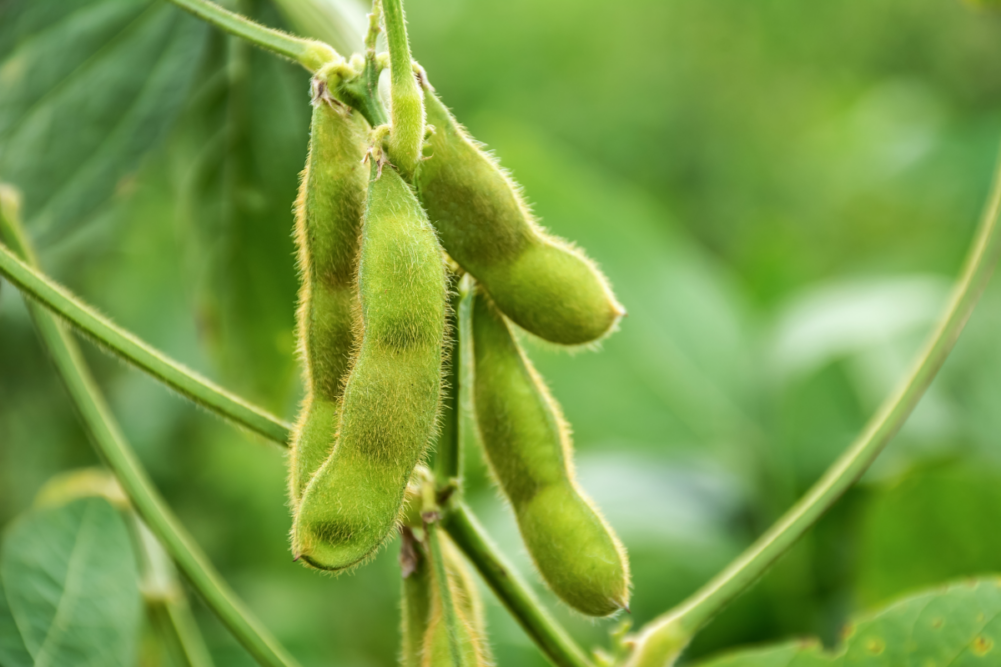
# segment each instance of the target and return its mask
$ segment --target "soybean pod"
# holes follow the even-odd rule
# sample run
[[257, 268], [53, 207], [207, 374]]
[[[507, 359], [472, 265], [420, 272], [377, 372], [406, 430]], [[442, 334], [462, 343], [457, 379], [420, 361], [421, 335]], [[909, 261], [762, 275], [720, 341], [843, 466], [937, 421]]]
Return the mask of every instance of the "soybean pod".
[[296, 506], [308, 481], [330, 453], [334, 442], [343, 384], [354, 352], [359, 325], [359, 309], [356, 280], [361, 227], [367, 188], [367, 171], [361, 163], [365, 153], [368, 127], [361, 115], [336, 101], [330, 94], [325, 73], [321, 72], [312, 81], [312, 113], [309, 150], [295, 206], [295, 235], [301, 284], [296, 319], [298, 350], [303, 369], [306, 392], [292, 438], [290, 458], [289, 492], [292, 506]]
[[446, 309], [446, 265], [437, 238], [415, 196], [396, 170], [374, 155], [362, 231], [358, 279], [361, 313], [361, 337], [358, 351], [345, 385], [333, 450], [307, 485], [296, 513], [292, 533], [293, 551], [306, 562], [321, 569], [341, 570], [362, 561], [386, 541], [399, 518], [407, 481], [434, 435], [439, 410]]
[[449, 255], [483, 285], [499, 309], [520, 327], [544, 339], [558, 344], [575, 345], [592, 342], [608, 334], [625, 311], [615, 298], [605, 277], [579, 249], [547, 233], [539, 226], [510, 176], [472, 139], [425, 82], [425, 104], [428, 124], [435, 128], [429, 140], [430, 153], [417, 171], [420, 198]]
[[619, 540], [574, 480], [570, 434], [559, 407], [512, 334], [511, 328], [490, 300], [481, 291], [474, 296], [472, 320], [474, 368], [473, 390], [476, 420], [488, 461], [500, 488], [512, 505], [525, 546], [545, 582], [558, 597], [581, 613], [603, 617], [628, 606], [630, 580], [627, 556]]

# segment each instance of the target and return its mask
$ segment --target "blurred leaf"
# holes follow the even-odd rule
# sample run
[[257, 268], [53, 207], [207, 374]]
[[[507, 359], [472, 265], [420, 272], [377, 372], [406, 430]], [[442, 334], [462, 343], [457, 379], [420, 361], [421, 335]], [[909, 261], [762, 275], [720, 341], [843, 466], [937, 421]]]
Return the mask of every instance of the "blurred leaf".
[[[916, 275], [877, 279], [861, 279], [840, 281], [812, 287], [794, 296], [781, 306], [772, 343], [773, 369], [779, 376], [799, 375], [812, 372], [834, 360], [892, 342], [915, 331], [924, 333], [936, 322], [949, 294], [949, 281], [939, 276]], [[893, 382], [899, 377], [899, 369], [894, 369]]]
[[206, 25], [166, 3], [146, 0], [21, 0], [7, 6], [0, 15], [0, 177], [23, 190], [29, 225], [38, 233], [57, 233], [70, 226], [84, 224], [112, 195], [129, 190], [130, 180], [144, 155], [161, 141], [182, 106], [207, 34]]
[[344, 58], [349, 58], [352, 53], [364, 50], [363, 40], [368, 28], [367, 12], [371, 4], [358, 0], [274, 0], [275, 4], [294, 30], [303, 35], [323, 40], [339, 51]]
[[896, 595], [954, 577], [1001, 571], [1001, 533], [996, 529], [1001, 523], [1001, 477], [989, 466], [976, 466], [965, 462], [917, 469], [876, 491], [864, 509], [860, 530], [856, 593], [863, 605], [880, 603]]
[[801, 667], [850, 664], [863, 666], [944, 665], [959, 667], [970, 665], [996, 664], [996, 655], [1001, 649], [1001, 581], [991, 578], [956, 585], [907, 598], [874, 615], [859, 620], [846, 628], [842, 646], [834, 653], [824, 652], [819, 642], [801, 641], [736, 653], [702, 663], [699, 667]]
[[[296, 378], [294, 327], [294, 310], [298, 283], [294, 265], [292, 209], [307, 149], [310, 112], [308, 75], [304, 70], [232, 38], [220, 37], [215, 41], [208, 68], [199, 88], [202, 93], [189, 111], [175, 141], [175, 156], [192, 172], [186, 179], [184, 214], [190, 217], [208, 252], [210, 275], [201, 288], [201, 324], [230, 384], [253, 399], [281, 412], [290, 405], [290, 391]], [[254, 16], [268, 24], [281, 24], [273, 10]]]
[[61, 507], [33, 511], [13, 523], [7, 531], [0, 555], [0, 649], [0, 663], [7, 667], [34, 665], [131, 665], [135, 659], [139, 625], [142, 617], [136, 558], [131, 540], [121, 515], [103, 498], [85, 498]]

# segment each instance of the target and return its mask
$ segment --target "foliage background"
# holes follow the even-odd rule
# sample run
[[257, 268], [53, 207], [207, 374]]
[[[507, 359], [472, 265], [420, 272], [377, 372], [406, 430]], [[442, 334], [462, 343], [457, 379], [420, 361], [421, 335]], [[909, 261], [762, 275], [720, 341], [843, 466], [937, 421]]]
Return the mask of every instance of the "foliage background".
[[[407, 0], [413, 50], [445, 101], [520, 179], [546, 226], [586, 247], [609, 275], [630, 315], [601, 351], [567, 355], [533, 344], [530, 351], [575, 428], [579, 477], [630, 548], [635, 584], [632, 620], [639, 625], [692, 592], [778, 516], [844, 448], [901, 374], [940, 310], [974, 228], [1001, 136], [1001, 50], [996, 19], [951, 0], [853, 0], [824, 4], [770, 0], [639, 0], [625, 10], [596, 0]], [[293, 416], [301, 390], [293, 353], [291, 206], [308, 136], [308, 74], [210, 30], [166, 3], [141, 0], [1, 0], [0, 5], [0, 178], [25, 190], [27, 219], [47, 272], [157, 347], [283, 415]], [[1001, 571], [1001, 344], [1001, 287], [989, 291], [940, 377], [896, 441], [861, 484], [752, 590], [711, 624], [689, 653], [697, 657], [734, 645], [812, 633], [832, 644], [848, 614], [945, 579]], [[305, 664], [386, 665], [396, 658], [399, 586], [395, 544], [351, 577], [325, 578], [290, 564], [283, 455], [182, 402], [145, 377], [86, 345], [86, 351], [127, 435], [172, 506], [252, 609]], [[97, 462], [12, 286], [0, 286], [0, 525], [29, 507], [38, 488], [56, 472]], [[531, 571], [510, 516], [492, 489], [467, 428], [469, 497], [509, 556]], [[490, 630], [499, 665], [545, 665], [519, 628], [487, 594]], [[198, 603], [195, 608], [219, 665], [250, 665], [250, 659]], [[301, 24], [302, 0], [248, 2], [232, 5], [273, 25]], [[613, 622], [588, 622], [553, 606], [585, 643], [599, 642]], [[346, 0], [315, 0], [330, 16], [363, 18], [365, 9]], [[337, 47], [347, 51], [358, 36], [340, 26]]]

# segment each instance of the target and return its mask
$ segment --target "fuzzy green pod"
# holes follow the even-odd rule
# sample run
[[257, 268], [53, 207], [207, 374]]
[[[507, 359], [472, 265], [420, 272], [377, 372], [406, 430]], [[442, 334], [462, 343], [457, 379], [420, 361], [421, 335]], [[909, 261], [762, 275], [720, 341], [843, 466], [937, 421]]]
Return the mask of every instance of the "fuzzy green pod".
[[358, 274], [362, 332], [358, 350], [344, 389], [333, 451], [308, 483], [294, 517], [291, 544], [296, 555], [315, 567], [332, 570], [348, 568], [375, 552], [390, 534], [398, 520], [408, 479], [434, 435], [439, 407], [447, 299], [445, 262], [434, 232], [411, 189], [391, 166], [383, 167], [373, 160], [363, 225]]
[[430, 154], [416, 173], [421, 200], [449, 255], [483, 285], [495, 303], [514, 323], [539, 337], [558, 344], [575, 345], [596, 341], [611, 331], [624, 312], [599, 269], [580, 250], [546, 233], [536, 222], [515, 183], [465, 131], [431, 89], [424, 91], [428, 123], [435, 128], [430, 140]]
[[356, 280], [361, 228], [367, 189], [367, 171], [361, 163], [366, 149], [368, 127], [361, 115], [338, 103], [329, 94], [323, 75], [312, 80], [312, 114], [309, 150], [295, 207], [295, 235], [301, 284], [296, 319], [298, 350], [303, 369], [306, 392], [291, 442], [289, 488], [292, 507], [297, 505], [308, 481], [330, 453], [333, 445], [343, 384], [355, 349], [359, 315]]
[[474, 405], [479, 432], [491, 469], [514, 510], [522, 538], [540, 574], [555, 594], [579, 612], [594, 616], [605, 616], [628, 606], [630, 580], [627, 557], [621, 542], [574, 482], [570, 434], [559, 407], [514, 338], [503, 316], [482, 292], [475, 295], [473, 307]]

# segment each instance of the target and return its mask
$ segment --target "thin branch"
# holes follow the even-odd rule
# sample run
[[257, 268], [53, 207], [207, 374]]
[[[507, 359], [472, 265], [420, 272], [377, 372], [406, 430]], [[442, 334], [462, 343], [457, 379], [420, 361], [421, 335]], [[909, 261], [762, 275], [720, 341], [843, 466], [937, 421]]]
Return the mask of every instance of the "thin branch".
[[972, 244], [965, 266], [956, 283], [951, 300], [941, 320], [906, 380], [885, 402], [857, 439], [837, 460], [796, 505], [730, 565], [679, 606], [651, 622], [639, 633], [629, 667], [662, 667], [679, 654], [689, 640], [705, 623], [754, 582], [814, 524], [862, 475], [903, 425], [937, 374], [956, 342], [988, 282], [1001, 253], [1001, 229], [998, 219], [1001, 208], [1001, 164], [999, 164], [979, 232]]
[[0, 244], [0, 273], [23, 292], [123, 359], [139, 368], [184, 396], [218, 415], [280, 444], [287, 446], [291, 426], [260, 408], [229, 392], [172, 359], [127, 331], [117, 326], [29, 264], [24, 262], [4, 246]]
[[311, 73], [315, 73], [327, 64], [343, 58], [329, 45], [321, 41], [299, 37], [261, 25], [248, 18], [224, 8], [208, 0], [170, 0], [175, 4], [203, 20], [225, 31], [242, 38], [262, 48], [299, 63]]
[[[260, 664], [272, 667], [291, 667], [298, 664], [241, 603], [218, 574], [163, 501], [121, 433], [74, 340], [65, 325], [36, 304], [28, 301], [29, 311], [39, 333], [93, 442], [98, 453], [114, 474], [136, 511], [207, 604]], [[3, 188], [0, 192], [0, 232], [6, 241], [25, 257], [31, 259], [33, 254], [15, 216], [16, 212], [9, 190]]]
[[471, 561], [500, 600], [549, 660], [558, 667], [593, 667], [584, 652], [567, 633], [546, 611], [517, 571], [509, 565], [468, 508], [462, 502], [454, 502], [450, 508], [444, 511], [441, 523], [452, 539]]
[[385, 67], [387, 61], [376, 54], [377, 37], [381, 31], [381, 0], [375, 0], [369, 17], [369, 27], [365, 39], [366, 49], [363, 66], [360, 73], [348, 77], [339, 76], [332, 81], [328, 79], [328, 84], [332, 83], [337, 98], [359, 112], [373, 128], [388, 124], [388, 116], [379, 96], [378, 86], [380, 74]]
[[[186, 667], [213, 667], [213, 661], [192, 613], [185, 593], [178, 578], [173, 561], [147, 526], [130, 507], [129, 514], [134, 540], [139, 546], [142, 564], [142, 578], [141, 589], [147, 606], [147, 610], [164, 646], [177, 664]], [[124, 492], [112, 474], [104, 471], [112, 480], [118, 493], [124, 497]]]

